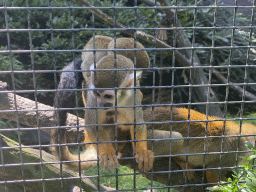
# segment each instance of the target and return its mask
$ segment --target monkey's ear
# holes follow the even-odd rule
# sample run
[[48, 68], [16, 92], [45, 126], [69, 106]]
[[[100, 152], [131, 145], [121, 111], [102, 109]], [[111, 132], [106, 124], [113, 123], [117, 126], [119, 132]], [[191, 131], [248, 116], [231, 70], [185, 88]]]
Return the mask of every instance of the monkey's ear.
[[[134, 73], [133, 71], [132, 73], [128, 74], [122, 86], [120, 87], [134, 87], [134, 82], [135, 78]], [[140, 86], [139, 83], [140, 80], [142, 75], [142, 71], [136, 71], [136, 82], [137, 82], [136, 86]]]

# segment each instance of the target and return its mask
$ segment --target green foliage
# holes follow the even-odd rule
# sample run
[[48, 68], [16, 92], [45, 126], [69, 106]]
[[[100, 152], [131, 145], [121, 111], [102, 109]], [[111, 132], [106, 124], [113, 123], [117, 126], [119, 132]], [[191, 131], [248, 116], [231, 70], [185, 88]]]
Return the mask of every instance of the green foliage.
[[[122, 36], [119, 31], [115, 32], [110, 30], [97, 30], [97, 28], [105, 29], [114, 28], [94, 15], [87, 9], [70, 9], [70, 6], [82, 7], [78, 3], [68, 0], [28, 0], [28, 7], [65, 7], [60, 9], [10, 9], [0, 11], [0, 23], [3, 24], [1, 28], [18, 29], [37, 29], [29, 34], [28, 31], [22, 32], [21, 31], [0, 33], [0, 46], [6, 46], [8, 41], [8, 35], [10, 40], [10, 49], [15, 50], [43, 50], [43, 52], [29, 53], [21, 53], [13, 55], [13, 61], [15, 70], [19, 66], [21, 70], [45, 70], [62, 69], [65, 64], [72, 61], [76, 58], [81, 56], [81, 52], [64, 51], [67, 50], [82, 50], [84, 46], [94, 33], [97, 35], [104, 35], [120, 37]], [[146, 10], [137, 10], [137, 19], [135, 16], [135, 10], [129, 9], [99, 9], [102, 11], [117, 19], [116, 20], [130, 27], [154, 27], [154, 10], [150, 9]], [[35, 75], [36, 89], [54, 89], [55, 86], [53, 82], [56, 77], [53, 73], [40, 73]], [[34, 89], [33, 76], [31, 72], [21, 76], [23, 81], [19, 82], [19, 78], [15, 77], [15, 83], [23, 85], [20, 89]], [[27, 7], [26, 0], [6, 0], [6, 6], [13, 7]], [[106, 1], [94, 0], [94, 6], [105, 7], [112, 7], [113, 3], [109, 0]], [[0, 60], [4, 65], [5, 69], [0, 68], [2, 70], [10, 70], [7, 65], [10, 61], [9, 57], [4, 54], [0, 54]], [[42, 97], [51, 96], [53, 93], [37, 93]], [[12, 79], [3, 77], [1, 74], [0, 78], [10, 84]], [[117, 1], [116, 6], [125, 6], [121, 1]], [[96, 30], [89, 30], [95, 26]], [[160, 19], [159, 14], [156, 18]], [[3, 6], [3, 1], [0, 5]], [[31, 43], [29, 36], [31, 36]], [[55, 31], [49, 30], [54, 29]]]
[[[248, 46], [250, 41], [251, 45], [255, 45], [255, 37], [254, 33], [251, 37], [251, 43], [249, 38], [250, 30], [245, 28], [231, 29], [233, 25], [233, 21], [234, 9], [223, 8], [219, 8], [215, 10], [214, 8], [206, 8], [202, 9], [197, 9], [196, 13], [195, 10], [191, 9], [181, 10], [177, 13], [181, 21], [183, 27], [214, 27], [214, 16], [215, 18], [215, 26], [221, 28], [215, 29], [201, 29], [195, 30], [195, 33], [191, 30], [186, 30], [186, 33], [192, 41], [194, 34], [195, 36], [195, 47], [212, 47], [212, 40], [214, 40], [214, 47], [224, 47], [221, 49], [216, 49], [212, 51], [213, 55], [213, 65], [228, 65], [230, 61], [229, 59], [230, 55], [230, 49], [223, 48], [226, 46], [230, 47], [231, 45], [235, 47], [240, 46]], [[244, 65], [247, 57], [248, 48], [241, 48], [237, 49], [232, 49], [232, 57], [231, 64], [236, 65]], [[251, 26], [251, 20], [247, 16], [237, 12], [234, 26]], [[196, 51], [200, 58], [204, 61], [203, 64], [210, 64], [211, 49], [197, 49]], [[256, 56], [253, 52], [253, 50], [250, 50], [249, 55], [249, 63], [252, 64], [256, 58]], [[196, 17], [196, 23], [194, 23], [195, 15]]]
[[[7, 53], [5, 54], [0, 54], [0, 71], [10, 71], [15, 70], [19, 71], [23, 70], [23, 66], [21, 62], [18, 59], [17, 61], [17, 56], [16, 56], [12, 54], [7, 54]], [[14, 79], [15, 85], [18, 87], [20, 87], [23, 83], [21, 76], [22, 75], [17, 75], [17, 74], [12, 77], [10, 73], [6, 74], [0, 74], [0, 78], [6, 80], [4, 81], [12, 82], [12, 79]], [[6, 48], [2, 46], [0, 46], [0, 50], [6, 50]]]
[[[12, 121], [0, 118], [0, 129], [13, 128], [17, 128], [17, 123]], [[3, 131], [1, 133], [15, 141], [19, 142], [18, 139], [18, 134], [22, 135], [24, 133], [21, 131], [5, 131], [7, 132]]]
[[16, 127], [16, 123], [14, 123], [8, 120], [5, 120], [0, 118], [0, 129], [5, 128], [12, 128]]
[[245, 122], [250, 123], [256, 125], [256, 113], [250, 113], [252, 114], [243, 115], [244, 118], [253, 118], [250, 120], [248, 120]]
[[[242, 123], [249, 123], [255, 125], [256, 125], [256, 113], [249, 113], [251, 114], [246, 114], [242, 116], [242, 117], [246, 119], [247, 120], [243, 120]], [[227, 116], [227, 119], [239, 118], [237, 116]], [[236, 124], [240, 124], [240, 120], [233, 120]]]
[[244, 191], [249, 192], [256, 192], [256, 171], [255, 166], [256, 150], [254, 146], [249, 142], [247, 142], [246, 145], [248, 148], [252, 150], [254, 154], [248, 157], [246, 165], [242, 165], [242, 167], [237, 170], [233, 170], [234, 174], [233, 175], [233, 181], [230, 177], [228, 180], [228, 184], [219, 185], [219, 186], [210, 187], [206, 188], [211, 191], [215, 191], [234, 192]]
[[[5, 71], [16, 70], [20, 71], [23, 70], [23, 66], [21, 62], [16, 59], [17, 57], [16, 55], [16, 57], [11, 54], [7, 54], [8, 53], [4, 54], [0, 54], [0, 64], [1, 62], [0, 69], [1, 71]], [[7, 49], [2, 46], [1, 45], [0, 50], [5, 50]]]

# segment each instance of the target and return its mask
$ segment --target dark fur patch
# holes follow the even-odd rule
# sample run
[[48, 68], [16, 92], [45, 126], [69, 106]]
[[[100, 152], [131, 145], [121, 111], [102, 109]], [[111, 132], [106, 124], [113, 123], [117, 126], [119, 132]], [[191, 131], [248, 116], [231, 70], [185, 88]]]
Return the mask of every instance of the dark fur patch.
[[106, 116], [114, 116], [115, 114], [115, 110], [109, 110], [106, 112]]

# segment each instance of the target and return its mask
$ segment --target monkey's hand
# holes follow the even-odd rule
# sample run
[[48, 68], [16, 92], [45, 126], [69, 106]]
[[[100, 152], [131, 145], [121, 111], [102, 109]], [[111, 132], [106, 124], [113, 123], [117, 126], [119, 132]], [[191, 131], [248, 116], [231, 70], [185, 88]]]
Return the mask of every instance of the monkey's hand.
[[112, 146], [110, 147], [112, 148], [108, 148], [107, 150], [100, 150], [100, 147], [99, 150], [99, 155], [100, 165], [103, 166], [105, 172], [106, 171], [108, 170], [108, 160], [109, 162], [109, 169], [112, 170], [113, 170], [113, 169], [118, 167], [118, 162], [116, 152]]
[[135, 157], [137, 164], [138, 162], [138, 167], [140, 171], [146, 172], [152, 169], [153, 166], [154, 156], [153, 152], [150, 150], [143, 150], [139, 151], [136, 151], [136, 153]]

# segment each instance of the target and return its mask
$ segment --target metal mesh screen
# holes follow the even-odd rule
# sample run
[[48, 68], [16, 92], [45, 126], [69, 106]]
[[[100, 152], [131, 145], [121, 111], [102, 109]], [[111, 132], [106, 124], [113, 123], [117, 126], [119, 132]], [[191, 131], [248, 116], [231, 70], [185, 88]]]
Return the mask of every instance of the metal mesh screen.
[[[256, 75], [255, 62], [256, 58], [255, 27], [255, 0], [209, 0], [159, 1], [143, 0], [64, 0], [2, 0], [0, 4], [1, 23], [0, 38], [0, 155], [1, 162], [0, 173], [0, 191], [167, 191], [206, 191], [206, 187], [219, 186], [223, 180], [228, 185], [227, 178], [236, 179], [232, 170], [245, 174], [242, 178], [255, 178], [253, 169], [248, 172], [238, 171], [238, 167], [246, 164], [246, 159], [254, 153], [245, 145], [248, 141], [254, 145], [256, 132], [255, 125]], [[247, 179], [241, 179], [240, 187], [255, 190]], [[108, 43], [96, 41], [101, 35], [112, 39]], [[113, 67], [108, 64], [106, 58], [114, 58]], [[114, 166], [115, 159], [119, 168], [111, 170]], [[151, 150], [154, 155], [154, 161], [150, 161]], [[131, 39], [118, 43], [121, 38]], [[86, 45], [91, 40], [90, 47]]]

